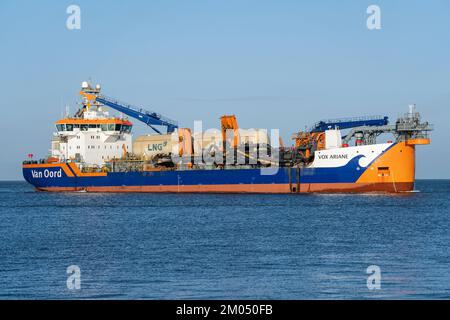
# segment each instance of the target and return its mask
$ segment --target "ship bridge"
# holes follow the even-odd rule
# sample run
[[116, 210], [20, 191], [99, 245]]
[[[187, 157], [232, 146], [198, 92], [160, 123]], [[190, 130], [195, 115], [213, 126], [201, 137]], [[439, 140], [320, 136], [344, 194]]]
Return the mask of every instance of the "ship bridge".
[[127, 120], [113, 118], [103, 119], [90, 119], [68, 118], [63, 119], [59, 120], [55, 123], [58, 133], [66, 133], [80, 131], [87, 131], [91, 130], [98, 131], [120, 132], [131, 133], [132, 127], [132, 123]]

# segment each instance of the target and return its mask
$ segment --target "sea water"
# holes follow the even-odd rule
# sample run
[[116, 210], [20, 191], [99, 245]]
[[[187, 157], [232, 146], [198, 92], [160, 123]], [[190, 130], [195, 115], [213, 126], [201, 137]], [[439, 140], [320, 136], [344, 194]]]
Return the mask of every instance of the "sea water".
[[[435, 299], [450, 298], [450, 180], [423, 180], [416, 183], [416, 192], [397, 194], [312, 194], [290, 195], [212, 194], [156, 194], [54, 193], [38, 192], [25, 182], [0, 182], [0, 299], [303, 299], [403, 299], [414, 298]], [[378, 280], [379, 289], [368, 286], [368, 278], [373, 276], [368, 266], [379, 266]], [[70, 286], [73, 269], [78, 271], [79, 289]]]

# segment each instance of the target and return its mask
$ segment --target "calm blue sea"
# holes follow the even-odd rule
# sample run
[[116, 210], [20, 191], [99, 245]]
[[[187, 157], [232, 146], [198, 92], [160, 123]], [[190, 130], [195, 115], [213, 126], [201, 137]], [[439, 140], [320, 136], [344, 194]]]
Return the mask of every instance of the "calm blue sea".
[[[36, 192], [24, 182], [0, 182], [0, 299], [301, 299], [401, 299], [416, 298], [435, 299], [450, 298], [450, 180], [430, 181], [417, 181], [417, 192], [395, 195], [262, 195], [128, 194], [46, 193]], [[78, 265], [81, 271], [81, 290], [69, 290], [66, 285], [68, 265]], [[375, 264], [381, 269], [381, 289], [372, 291], [367, 288], [367, 268]]]

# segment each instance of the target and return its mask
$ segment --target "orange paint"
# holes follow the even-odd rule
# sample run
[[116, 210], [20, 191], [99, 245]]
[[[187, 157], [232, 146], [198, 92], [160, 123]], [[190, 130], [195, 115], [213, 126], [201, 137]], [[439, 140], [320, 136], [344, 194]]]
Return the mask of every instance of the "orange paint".
[[426, 145], [430, 144], [430, 139], [428, 138], [417, 138], [413, 139], [410, 139], [405, 142], [409, 145]]
[[[119, 193], [142, 193], [146, 192], [151, 193], [255, 193], [278, 194], [284, 194], [291, 193], [289, 189], [289, 184], [260, 184], [256, 185], [226, 184], [224, 185], [192, 185], [188, 186], [184, 185], [180, 186], [173, 185], [171, 186], [98, 186], [76, 187], [52, 187], [38, 188], [38, 190], [45, 191], [64, 192], [71, 191], [100, 192], [104, 193], [108, 192]], [[413, 190], [414, 183], [397, 183], [395, 187], [390, 183], [320, 183], [316, 184], [300, 184], [300, 193], [343, 193], [366, 192], [401, 192]]]
[[107, 173], [105, 172], [84, 173], [81, 171], [76, 164], [77, 163], [70, 162], [69, 165], [78, 177], [98, 177], [107, 176]]
[[188, 128], [180, 128], [178, 129], [179, 143], [179, 154], [180, 156], [193, 154], [192, 138], [192, 134], [190, 129]]
[[390, 182], [382, 182], [378, 183], [322, 183], [304, 184], [300, 184], [300, 193], [348, 193], [371, 192], [392, 193], [401, 192], [405, 192], [410, 191], [414, 189], [414, 182], [399, 182], [394, 184]]
[[91, 119], [93, 120], [87, 119], [79, 119], [69, 118], [65, 118], [55, 122], [55, 124], [120, 124], [132, 126], [132, 124], [130, 121], [117, 119]]
[[237, 122], [235, 115], [225, 115], [221, 117], [221, 123], [222, 135], [223, 141], [226, 141], [227, 136], [226, 135], [226, 131], [229, 130], [233, 130], [233, 138], [232, 142], [231, 147], [236, 147], [239, 143], [238, 125]]
[[397, 183], [414, 183], [415, 179], [415, 147], [404, 142], [399, 142], [383, 154], [369, 166], [357, 181], [357, 183], [391, 183], [395, 189]]
[[74, 175], [67, 166], [67, 164], [63, 163], [46, 163], [44, 164], [25, 164], [24, 163], [23, 168], [32, 168], [36, 169], [41, 168], [55, 168], [60, 167], [68, 177], [74, 177]]
[[76, 191], [99, 192], [139, 192], [162, 193], [289, 193], [289, 184], [263, 184], [259, 185], [229, 184], [223, 185], [184, 185], [176, 186], [178, 185], [160, 186], [105, 186], [71, 187], [73, 188], [63, 187], [51, 187], [41, 188], [38, 190], [47, 191]]
[[96, 96], [94, 94], [90, 94], [83, 91], [80, 91], [80, 95], [84, 96], [85, 98], [91, 102], [94, 102], [96, 100]]

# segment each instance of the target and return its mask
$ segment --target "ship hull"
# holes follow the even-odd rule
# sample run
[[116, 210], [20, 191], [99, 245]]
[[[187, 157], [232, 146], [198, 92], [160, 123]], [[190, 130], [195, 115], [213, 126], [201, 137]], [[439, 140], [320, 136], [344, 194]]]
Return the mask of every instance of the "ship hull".
[[[290, 191], [289, 186], [280, 184], [274, 185], [239, 185], [230, 184], [226, 185], [192, 186], [115, 186], [99, 187], [95, 186], [77, 187], [36, 187], [37, 191], [58, 192], [79, 192], [102, 193], [266, 193], [277, 194], [298, 193], [295, 191]], [[412, 191], [414, 188], [414, 183], [401, 182], [399, 183], [379, 183], [369, 184], [355, 183], [343, 184], [339, 183], [321, 184], [300, 184], [300, 193], [391, 193]]]
[[[349, 160], [334, 166], [331, 161], [311, 167], [274, 168], [268, 172], [260, 169], [186, 170], [135, 172], [82, 173], [74, 163], [34, 164], [23, 164], [23, 173], [25, 180], [34, 185], [37, 190], [43, 191], [66, 192], [140, 192], [163, 193], [276, 193], [280, 194], [320, 192], [324, 193], [371, 192], [406, 192], [414, 189], [415, 167], [415, 146], [402, 142], [371, 148], [361, 148], [356, 151], [346, 148], [339, 151], [341, 155], [347, 152]], [[363, 159], [371, 159], [366, 164]]]

